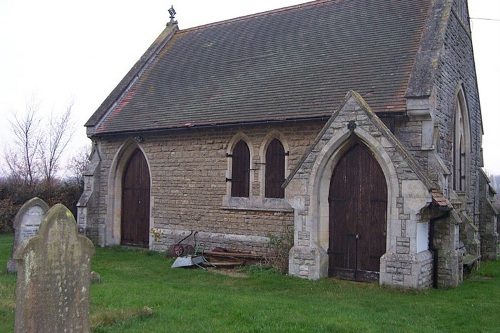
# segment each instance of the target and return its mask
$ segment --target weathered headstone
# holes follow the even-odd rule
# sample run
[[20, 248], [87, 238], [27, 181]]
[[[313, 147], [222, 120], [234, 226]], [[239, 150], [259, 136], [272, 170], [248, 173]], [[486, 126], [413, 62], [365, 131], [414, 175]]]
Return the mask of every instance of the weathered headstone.
[[17, 284], [16, 288], [15, 333], [89, 332], [89, 297], [91, 262], [91, 258], [94, 252], [94, 247], [91, 241], [84, 236], [78, 235], [76, 222], [70, 211], [63, 205], [57, 204], [48, 211], [42, 221], [37, 235], [22, 243], [15, 253], [14, 258], [18, 263]]
[[14, 230], [15, 230], [11, 256], [7, 263], [7, 270], [12, 273], [17, 272], [17, 262], [12, 258], [16, 250], [17, 250], [24, 240], [28, 239], [36, 235], [39, 229], [39, 226], [44, 216], [49, 209], [49, 207], [45, 201], [39, 198], [35, 197], [25, 203], [20, 209], [16, 215], [13, 225]]

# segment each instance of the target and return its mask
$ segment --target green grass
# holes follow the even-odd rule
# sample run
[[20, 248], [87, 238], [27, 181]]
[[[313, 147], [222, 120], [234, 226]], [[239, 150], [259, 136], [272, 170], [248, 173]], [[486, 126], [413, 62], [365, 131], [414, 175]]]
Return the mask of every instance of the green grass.
[[[247, 277], [233, 277], [199, 269], [170, 269], [172, 260], [167, 260], [163, 255], [144, 250], [138, 250], [116, 247], [103, 249], [97, 248], [93, 260], [93, 269], [101, 275], [101, 282], [91, 285], [91, 324], [94, 332], [385, 332], [500, 332], [500, 320], [498, 302], [500, 295], [500, 262], [485, 263], [458, 288], [447, 290], [405, 291], [380, 286], [375, 283], [368, 284], [328, 279], [309, 281], [277, 274], [271, 271], [254, 268], [245, 270]], [[15, 300], [15, 275], [7, 273], [5, 264], [10, 254], [12, 236], [0, 235], [0, 332], [13, 332]], [[150, 316], [141, 311], [145, 305], [155, 312]]]

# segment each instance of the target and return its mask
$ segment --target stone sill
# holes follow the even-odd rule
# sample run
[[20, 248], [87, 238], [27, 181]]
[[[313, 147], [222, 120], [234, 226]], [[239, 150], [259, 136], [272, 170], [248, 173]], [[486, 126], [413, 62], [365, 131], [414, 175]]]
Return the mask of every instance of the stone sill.
[[220, 209], [227, 210], [233, 210], [256, 211], [283, 212], [293, 212], [294, 210], [292, 206], [284, 199], [279, 199], [256, 197], [244, 198], [240, 197], [236, 197], [224, 196], [222, 205]]

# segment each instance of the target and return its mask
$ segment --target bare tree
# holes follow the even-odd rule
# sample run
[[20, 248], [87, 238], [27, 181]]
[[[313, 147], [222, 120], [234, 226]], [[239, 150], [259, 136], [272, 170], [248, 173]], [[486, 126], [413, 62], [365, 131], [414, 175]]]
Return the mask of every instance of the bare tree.
[[60, 116], [51, 113], [47, 130], [44, 136], [44, 139], [41, 143], [39, 151], [39, 158], [41, 165], [44, 180], [46, 184], [51, 185], [58, 170], [61, 156], [71, 140], [71, 134], [74, 129], [74, 125], [72, 122], [72, 108], [74, 103], [72, 101], [67, 107], [64, 113]]
[[80, 184], [83, 185], [84, 178], [83, 180], [84, 173], [88, 166], [90, 162], [89, 157], [90, 159], [91, 148], [93, 147], [89, 144], [83, 147], [76, 151], [76, 152], [71, 158], [68, 166], [72, 173], [73, 178]]
[[14, 138], [14, 146], [7, 149], [5, 153], [5, 160], [11, 174], [11, 178], [23, 183], [24, 185], [33, 186], [37, 179], [38, 166], [36, 158], [40, 148], [41, 139], [39, 129], [41, 122], [37, 115], [39, 104], [33, 96], [26, 104], [26, 112], [22, 114], [13, 113], [13, 120], [9, 120]]
[[47, 122], [42, 122], [42, 119], [38, 117], [39, 113], [39, 104], [33, 96], [26, 104], [26, 109], [24, 113], [13, 113], [12, 120], [9, 120], [14, 139], [12, 145], [4, 148], [4, 156], [9, 174], [7, 175], [11, 180], [23, 185], [32, 186], [36, 185], [38, 181], [42, 180], [48, 185], [52, 185], [55, 176], [58, 170], [61, 158], [71, 139], [71, 135], [74, 128], [72, 120], [72, 112], [73, 102], [69, 103], [65, 111], [62, 115], [51, 114]]

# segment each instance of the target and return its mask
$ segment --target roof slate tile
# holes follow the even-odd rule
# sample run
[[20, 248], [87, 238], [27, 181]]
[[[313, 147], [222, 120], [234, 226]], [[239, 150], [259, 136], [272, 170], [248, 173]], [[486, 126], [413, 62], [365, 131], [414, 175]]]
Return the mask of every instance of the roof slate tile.
[[147, 66], [112, 109], [97, 122], [86, 124], [90, 126], [97, 125], [95, 133], [102, 134], [148, 130], [160, 130], [187, 126], [197, 126], [324, 117], [329, 117], [350, 89], [359, 92], [375, 112], [403, 112], [406, 105], [405, 94], [429, 10], [430, 0], [401, 1], [397, 0], [338, 0], [334, 1], [317, 1], [283, 10], [277, 10], [184, 30], [178, 30], [158, 54], [153, 56]]

